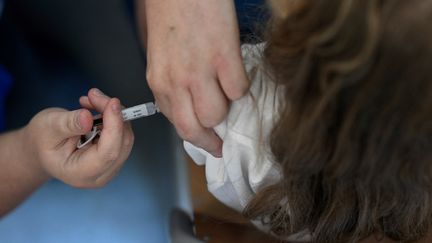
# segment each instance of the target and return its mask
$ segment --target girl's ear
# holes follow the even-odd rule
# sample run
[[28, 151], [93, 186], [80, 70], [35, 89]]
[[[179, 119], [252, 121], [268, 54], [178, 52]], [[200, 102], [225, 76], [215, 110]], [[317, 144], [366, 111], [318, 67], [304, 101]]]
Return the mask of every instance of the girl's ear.
[[308, 5], [308, 3], [311, 1], [307, 0], [268, 0], [271, 9], [274, 16], [274, 17], [284, 19], [290, 15], [291, 13], [296, 12]]

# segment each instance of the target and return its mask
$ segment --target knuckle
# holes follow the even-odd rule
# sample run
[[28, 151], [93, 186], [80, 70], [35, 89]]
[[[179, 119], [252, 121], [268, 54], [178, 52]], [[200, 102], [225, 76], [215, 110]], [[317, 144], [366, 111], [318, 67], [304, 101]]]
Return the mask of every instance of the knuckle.
[[38, 121], [43, 121], [47, 126], [52, 127], [57, 123], [58, 119], [58, 113], [60, 112], [64, 112], [64, 110], [63, 109], [53, 108], [48, 108], [50, 109], [46, 109], [38, 113], [33, 119], [33, 120]]
[[[110, 132], [113, 133], [118, 134], [122, 132], [123, 130], [124, 124], [120, 117], [120, 114], [118, 114], [119, 118], [115, 120], [116, 121], [109, 124], [111, 126], [105, 125], [107, 126], [103, 128]], [[103, 133], [103, 130], [102, 131]]]
[[175, 75], [175, 78], [174, 83], [178, 86], [185, 88], [189, 88], [193, 89], [198, 88], [204, 79], [202, 76], [202, 72], [198, 70], [189, 70], [191, 71], [179, 73], [178, 75]]
[[228, 113], [228, 104], [226, 100], [212, 100], [214, 101], [204, 102], [198, 102], [194, 103], [194, 105], [195, 111], [200, 123], [201, 123], [203, 127], [207, 128], [211, 128], [216, 126], [220, 124], [226, 117]]
[[96, 176], [100, 174], [101, 173], [100, 172], [104, 171], [107, 167], [108, 166], [114, 163], [117, 159], [119, 155], [119, 151], [111, 149], [111, 150], [108, 151], [100, 155], [98, 163], [95, 164], [98, 166], [96, 166], [94, 171], [99, 173], [99, 174], [93, 176]]
[[212, 128], [218, 125], [225, 119], [227, 112], [228, 111], [222, 110], [221, 110], [217, 112], [211, 112], [203, 111], [205, 110], [199, 111], [197, 109], [197, 115], [200, 122], [204, 127], [208, 128]]
[[56, 131], [62, 132], [66, 129], [70, 130], [74, 128], [74, 119], [70, 118], [67, 110], [58, 108], [49, 108], [51, 109], [46, 109], [40, 112], [33, 118], [31, 122], [48, 127]]
[[152, 87], [152, 89], [156, 86], [158, 79], [159, 81], [158, 77], [155, 76], [152, 71], [148, 70], [146, 74], [146, 79], [151, 89]]
[[153, 92], [160, 93], [166, 93], [174, 87], [187, 88], [198, 85], [201, 80], [198, 76], [199, 76], [197, 70], [174, 72], [169, 72], [162, 70], [156, 70], [148, 71], [146, 75], [147, 81], [150, 88]]
[[188, 141], [194, 141], [196, 138], [197, 133], [197, 129], [196, 129], [192, 126], [187, 121], [183, 120], [178, 120], [176, 123], [177, 131], [179, 135], [179, 136]]
[[74, 131], [76, 128], [76, 120], [74, 116], [75, 115], [70, 115], [67, 120], [66, 125], [67, 130], [70, 131]]
[[165, 83], [167, 79], [165, 76], [165, 75], [157, 73], [150, 71], [148, 71], [146, 76], [148, 84], [150, 88], [153, 92], [161, 93], [161, 92], [165, 91]]
[[180, 76], [180, 77], [174, 80], [174, 83], [181, 87], [188, 87], [193, 86], [197, 84], [197, 79], [194, 78], [189, 76]]
[[107, 153], [103, 156], [103, 158], [104, 163], [101, 163], [105, 165], [108, 164], [113, 164], [116, 160], [118, 156], [118, 153], [113, 151], [111, 151]]
[[146, 80], [149, 81], [153, 79], [154, 77], [153, 72], [154, 74], [153, 68], [151, 66], [147, 66], [146, 71]]

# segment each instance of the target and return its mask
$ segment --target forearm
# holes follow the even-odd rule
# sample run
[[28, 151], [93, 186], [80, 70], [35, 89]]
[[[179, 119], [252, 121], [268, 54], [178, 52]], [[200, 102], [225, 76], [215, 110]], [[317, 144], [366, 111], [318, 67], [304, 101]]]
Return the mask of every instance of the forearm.
[[45, 182], [50, 178], [47, 175], [41, 172], [36, 163], [29, 147], [24, 144], [25, 139], [23, 129], [21, 129], [0, 135], [0, 216], [2, 216], [14, 208]]

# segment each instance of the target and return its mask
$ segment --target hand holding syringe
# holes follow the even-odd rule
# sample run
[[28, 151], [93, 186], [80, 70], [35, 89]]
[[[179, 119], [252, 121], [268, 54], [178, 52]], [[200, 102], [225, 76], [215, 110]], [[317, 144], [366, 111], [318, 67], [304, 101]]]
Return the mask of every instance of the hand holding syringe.
[[[152, 102], [148, 102], [143, 104], [124, 109], [122, 111], [123, 119], [125, 122], [137, 119], [143, 117], [151, 116], [159, 112], [159, 110], [156, 104]], [[81, 137], [77, 144], [77, 148], [79, 149], [85, 146], [98, 136], [101, 131], [101, 127], [103, 124], [103, 120], [100, 114], [94, 117], [93, 127], [92, 131], [82, 136]]]

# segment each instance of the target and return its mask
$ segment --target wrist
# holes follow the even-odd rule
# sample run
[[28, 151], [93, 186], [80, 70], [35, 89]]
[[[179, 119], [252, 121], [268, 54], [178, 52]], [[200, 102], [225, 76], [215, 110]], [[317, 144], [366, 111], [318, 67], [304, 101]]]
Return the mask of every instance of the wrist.
[[17, 158], [17, 163], [20, 163], [27, 174], [38, 180], [45, 181], [49, 180], [50, 176], [44, 168], [38, 152], [37, 151], [38, 148], [37, 143], [34, 139], [31, 133], [29, 130], [28, 126], [26, 126], [16, 131], [16, 136], [18, 147], [17, 151], [18, 153]]

